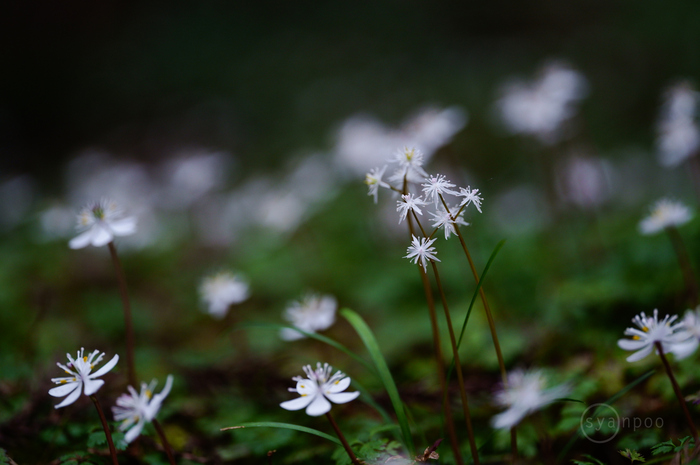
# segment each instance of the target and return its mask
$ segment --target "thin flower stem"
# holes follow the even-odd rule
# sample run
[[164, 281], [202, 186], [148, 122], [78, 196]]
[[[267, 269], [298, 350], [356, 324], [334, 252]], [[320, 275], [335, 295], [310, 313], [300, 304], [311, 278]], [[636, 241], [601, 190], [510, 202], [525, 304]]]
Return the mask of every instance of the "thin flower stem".
[[106, 418], [99, 402], [95, 395], [90, 395], [89, 397], [93, 402], [98, 412], [106, 437], [108, 444], [113, 465], [118, 465], [118, 461], [116, 451]]
[[122, 302], [124, 314], [126, 339], [127, 362], [128, 374], [128, 381], [131, 386], [137, 386], [137, 379], [135, 371], [134, 352], [134, 336], [131, 309], [125, 276], [115, 247], [112, 240], [108, 245], [115, 269], [119, 286], [119, 290]]
[[355, 455], [331, 414], [329, 410], [326, 415], [337, 435], [353, 464], [359, 465], [363, 464]]
[[684, 278], [687, 296], [688, 297], [693, 308], [698, 305], [698, 295], [697, 280], [692, 266], [690, 260], [688, 252], [683, 240], [676, 227], [670, 226], [665, 229], [669, 235], [678, 259]]
[[432, 266], [439, 294], [442, 302], [451, 343], [461, 398], [463, 407], [463, 411], [473, 460], [476, 465], [479, 465], [479, 460], [470, 413], [467, 395], [460, 361], [459, 357], [457, 344], [454, 332], [450, 314], [447, 302], [438, 271], [437, 265], [431, 261]]
[[665, 368], [679, 402], [686, 418], [686, 420], [690, 429], [696, 444], [698, 443], [698, 432], [692, 420], [684, 398], [667, 359], [664, 353], [661, 343], [656, 340], [655, 345], [659, 355]]
[[159, 422], [154, 418], [152, 422], [158, 434], [169, 461], [171, 465], [176, 465], [172, 449], [162, 428]]

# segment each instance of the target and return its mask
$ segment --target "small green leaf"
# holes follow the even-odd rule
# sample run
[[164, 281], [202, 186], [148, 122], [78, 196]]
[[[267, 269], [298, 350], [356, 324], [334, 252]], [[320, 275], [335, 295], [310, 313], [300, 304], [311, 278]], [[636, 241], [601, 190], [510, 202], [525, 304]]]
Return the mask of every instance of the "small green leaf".
[[632, 463], [636, 461], [642, 462], [646, 462], [644, 458], [638, 451], [629, 449], [630, 448], [626, 448], [624, 451], [622, 450], [617, 451], [624, 457], [629, 459]]
[[87, 447], [90, 448], [102, 445], [106, 443], [106, 437], [104, 431], [96, 431], [91, 433], [88, 437], [87, 443]]

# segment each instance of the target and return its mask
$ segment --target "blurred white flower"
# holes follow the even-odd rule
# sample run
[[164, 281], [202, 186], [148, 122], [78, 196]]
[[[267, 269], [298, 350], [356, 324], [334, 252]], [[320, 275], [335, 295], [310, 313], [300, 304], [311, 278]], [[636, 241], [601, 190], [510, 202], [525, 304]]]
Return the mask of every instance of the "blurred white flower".
[[418, 149], [414, 147], [404, 147], [396, 152], [391, 162], [398, 163], [399, 167], [388, 180], [403, 184], [404, 178], [409, 182], [418, 183], [429, 175], [422, 167], [424, 163], [424, 154]]
[[474, 205], [477, 210], [482, 213], [481, 207], [481, 203], [483, 199], [479, 193], [479, 189], [473, 189], [469, 186], [466, 188], [460, 187], [459, 191], [456, 195], [460, 197], [464, 197], [458, 206], [462, 207], [463, 206], [468, 207], [470, 203]]
[[89, 245], [99, 247], [112, 242], [115, 236], [125, 236], [133, 234], [136, 230], [136, 218], [131, 216], [128, 217], [124, 215], [124, 211], [113, 201], [104, 198], [97, 202], [90, 204], [82, 209], [78, 216], [77, 229], [82, 231], [79, 235], [69, 241], [69, 247], [73, 249], [83, 248]]
[[560, 195], [567, 202], [586, 209], [592, 209], [601, 205], [611, 196], [612, 190], [611, 178], [613, 174], [613, 169], [607, 161], [594, 157], [576, 154], [564, 159], [557, 167], [558, 174], [557, 179], [557, 187]]
[[496, 103], [496, 108], [507, 129], [514, 134], [527, 134], [535, 137], [545, 144], [552, 144], [557, 142], [563, 137], [562, 123], [574, 116], [576, 112], [575, 104], [587, 94], [587, 82], [584, 76], [564, 63], [553, 63], [544, 67], [538, 80], [531, 83], [527, 83], [520, 81], [514, 81], [501, 87], [501, 96]]
[[105, 382], [97, 379], [111, 370], [117, 363], [120, 357], [116, 355], [100, 369], [93, 373], [91, 373], [95, 366], [101, 361], [105, 354], [95, 350], [87, 356], [84, 355], [84, 348], [81, 348], [74, 360], [69, 354], [66, 354], [69, 361], [68, 365], [56, 364], [70, 376], [66, 377], [52, 378], [51, 381], [60, 385], [49, 390], [49, 394], [54, 397], [61, 397], [68, 396], [54, 408], [59, 408], [67, 406], [75, 402], [84, 391], [85, 396], [90, 396], [97, 392]]
[[700, 129], [696, 122], [696, 114], [698, 98], [698, 94], [688, 82], [682, 82], [667, 89], [664, 98], [661, 114], [657, 122], [657, 142], [658, 156], [660, 164], [667, 167], [674, 167], [696, 153], [700, 145]]
[[444, 206], [440, 206], [436, 213], [430, 212], [430, 215], [434, 217], [432, 226], [435, 228], [444, 228], [445, 239], [449, 239], [452, 234], [456, 234], [455, 224], [467, 226], [470, 224], [462, 218], [464, 211], [460, 211], [460, 206], [451, 207], [449, 211], [444, 208]]
[[433, 200], [436, 208], [440, 202], [440, 196], [444, 196], [446, 194], [457, 195], [458, 193], [450, 188], [456, 187], [454, 184], [447, 180], [445, 176], [437, 174], [436, 176], [429, 176], [427, 182], [421, 184], [423, 192], [424, 192], [428, 200]]
[[407, 250], [408, 254], [402, 258], [412, 259], [413, 263], [418, 264], [419, 260], [425, 271], [427, 271], [427, 260], [441, 262], [435, 255], [437, 253], [435, 249], [432, 245], [436, 239], [427, 239], [421, 236], [420, 241], [414, 234], [412, 237], [412, 243]]
[[164, 400], [170, 392], [173, 381], [172, 375], [168, 375], [165, 386], [159, 394], [152, 394], [158, 381], [154, 380], [148, 385], [142, 382], [140, 394], [131, 386], [126, 387], [130, 393], [121, 395], [116, 401], [116, 406], [111, 407], [115, 420], [122, 422], [119, 426], [120, 431], [130, 430], [125, 433], [125, 440], [128, 444], [138, 437], [146, 423], [152, 421], [156, 416]]
[[162, 165], [160, 176], [164, 182], [159, 198], [159, 204], [170, 209], [182, 209], [190, 207], [193, 203], [214, 190], [222, 187], [226, 179], [228, 168], [231, 163], [232, 158], [230, 154], [223, 152], [211, 152], [201, 149], [185, 152], [166, 162]]
[[249, 297], [249, 286], [240, 276], [227, 272], [220, 272], [213, 275], [205, 277], [202, 281], [199, 288], [200, 296], [207, 306], [207, 312], [215, 318], [220, 319], [224, 317], [227, 313], [230, 305], [241, 303]]
[[303, 369], [307, 377], [296, 376], [292, 379], [297, 382], [296, 387], [287, 390], [298, 393], [300, 397], [280, 404], [281, 407], [287, 410], [299, 410], [306, 407], [306, 413], [311, 416], [320, 416], [330, 411], [331, 407], [330, 401], [337, 404], [347, 403], [357, 398], [361, 394], [357, 392], [343, 392], [349, 387], [351, 379], [339, 371], [331, 376], [332, 367], [326, 363], [322, 367], [319, 361], [315, 370], [309, 365], [304, 366]]
[[566, 385], [546, 388], [547, 381], [543, 373], [538, 370], [527, 371], [516, 370], [508, 374], [508, 386], [495, 394], [495, 401], [499, 406], [508, 407], [505, 411], [493, 417], [490, 424], [496, 429], [509, 429], [516, 425], [527, 415], [543, 408], [557, 399], [566, 396], [571, 389]]
[[406, 219], [407, 215], [411, 210], [417, 214], [422, 215], [422, 211], [419, 206], [424, 206], [428, 204], [420, 197], [416, 197], [411, 193], [401, 196], [401, 200], [397, 201], [397, 210], [400, 214], [399, 224]]
[[[286, 308], [283, 314], [283, 318], [288, 321], [291, 325], [309, 333], [313, 333], [327, 329], [335, 322], [335, 315], [337, 307], [337, 302], [334, 296], [328, 295], [319, 296], [314, 294], [306, 295], [301, 301], [294, 301]], [[283, 328], [280, 332], [280, 337], [284, 340], [290, 341], [305, 338], [306, 336], [298, 331], [290, 328]]]
[[669, 227], [674, 227], [682, 225], [688, 222], [693, 217], [688, 207], [679, 202], [665, 198], [656, 202], [652, 208], [650, 215], [643, 219], [639, 225], [640, 232], [644, 235], [650, 235]]
[[377, 203], [378, 199], [378, 191], [379, 187], [389, 188], [390, 187], [387, 183], [382, 181], [382, 178], [387, 167], [385, 164], [382, 168], [375, 168], [369, 171], [366, 175], [365, 179], [365, 183], [369, 188], [368, 195], [373, 196], [374, 198], [374, 203]]
[[655, 343], [660, 342], [664, 352], [670, 352], [675, 354], [678, 359], [691, 354], [687, 350], [687, 344], [692, 336], [689, 332], [685, 330], [683, 322], [674, 323], [677, 319], [676, 315], [667, 315], [659, 322], [658, 317], [658, 310], [654, 308], [653, 317], [649, 317], [643, 312], [631, 320], [638, 328], [626, 328], [624, 334], [633, 338], [618, 340], [618, 345], [622, 350], [637, 351], [625, 359], [629, 362], [641, 360], [650, 354], [655, 348]]

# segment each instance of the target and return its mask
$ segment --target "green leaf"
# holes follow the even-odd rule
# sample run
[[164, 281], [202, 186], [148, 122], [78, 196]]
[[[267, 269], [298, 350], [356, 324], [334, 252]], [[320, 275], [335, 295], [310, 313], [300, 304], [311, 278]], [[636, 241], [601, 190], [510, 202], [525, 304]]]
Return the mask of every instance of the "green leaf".
[[583, 458], [584, 457], [588, 459], [593, 461], [592, 462], [588, 461], [571, 460], [573, 464], [580, 465], [605, 465], [604, 463], [592, 456], [587, 454], [583, 454]]
[[656, 455], [669, 453], [673, 451], [675, 447], [673, 440], [669, 440], [658, 444], [652, 447], [652, 455]]
[[380, 350], [377, 342], [372, 332], [360, 315], [349, 309], [345, 308], [340, 311], [341, 315], [348, 320], [360, 337], [369, 353], [376, 368], [376, 370], [388, 394], [395, 411], [398, 422], [401, 429], [404, 445], [410, 454], [414, 454], [415, 450], [410, 428], [404, 410], [404, 405], [400, 398], [397, 388], [387, 364]]
[[106, 443], [106, 437], [104, 431], [94, 431], [88, 436], [87, 445], [90, 448], [102, 445]]
[[340, 441], [336, 438], [320, 431], [310, 428], [292, 424], [275, 422], [249, 422], [247, 423], [242, 423], [236, 426], [221, 428], [221, 431], [231, 430], [256, 427], [267, 427], [289, 429], [315, 435], [328, 440], [338, 445], [342, 445]]
[[629, 459], [632, 463], [636, 461], [642, 462], [646, 462], [644, 458], [638, 451], [629, 449], [630, 448], [626, 448], [624, 451], [622, 450], [617, 451], [624, 457]]

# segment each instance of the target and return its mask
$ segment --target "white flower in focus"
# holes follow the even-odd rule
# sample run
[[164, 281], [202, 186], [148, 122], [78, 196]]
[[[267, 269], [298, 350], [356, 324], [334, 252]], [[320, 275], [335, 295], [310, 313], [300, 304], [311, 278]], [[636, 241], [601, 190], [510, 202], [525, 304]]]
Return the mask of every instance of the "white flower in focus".
[[618, 340], [618, 346], [624, 350], [637, 351], [625, 359], [629, 362], [641, 360], [650, 354], [655, 347], [656, 342], [660, 342], [664, 353], [670, 352], [675, 354], [678, 359], [688, 355], [685, 344], [692, 335], [684, 329], [684, 325], [681, 321], [673, 324], [677, 316], [666, 315], [660, 322], [658, 318], [658, 310], [654, 309], [653, 317], [647, 317], [644, 312], [634, 317], [632, 321], [639, 328], [626, 328], [624, 334], [633, 338]]
[[171, 389], [173, 381], [172, 375], [168, 375], [165, 386], [159, 394], [152, 394], [158, 381], [154, 380], [148, 385], [142, 382], [140, 394], [132, 386], [128, 386], [129, 394], [122, 394], [116, 401], [116, 406], [112, 407], [113, 414], [116, 421], [121, 421], [119, 427], [120, 431], [130, 430], [125, 434], [125, 440], [128, 444], [138, 437], [146, 423], [152, 421], [157, 414], [163, 401], [167, 396]]
[[698, 98], [698, 94], [688, 82], [682, 82], [670, 88], [666, 92], [665, 99], [657, 125], [657, 143], [659, 161], [663, 166], [670, 167], [676, 166], [697, 152], [700, 145], [700, 129], [696, 122], [696, 114]]
[[427, 272], [427, 262], [428, 260], [441, 262], [436, 256], [436, 252], [435, 248], [431, 246], [435, 241], [437, 239], [431, 239], [429, 240], [423, 237], [419, 240], [415, 235], [412, 238], [412, 244], [407, 248], [408, 255], [403, 257], [411, 259], [416, 265], [420, 260], [420, 263]]
[[440, 196], [446, 194], [457, 195], [457, 192], [449, 189], [456, 186], [447, 180], [444, 175], [439, 175], [429, 177], [427, 182], [421, 184], [423, 188], [423, 191], [426, 195], [426, 199], [433, 199], [436, 207], [440, 201]]
[[386, 165], [381, 168], [373, 168], [370, 172], [366, 174], [365, 181], [369, 188], [368, 196], [369, 195], [374, 197], [374, 203], [377, 203], [378, 199], [378, 191], [379, 187], [389, 188], [390, 187], [387, 183], [382, 181], [382, 178], [387, 167]]
[[445, 239], [449, 239], [452, 234], [456, 234], [456, 224], [467, 226], [470, 224], [462, 218], [464, 212], [460, 211], [460, 207], [456, 206], [448, 210], [441, 206], [436, 213], [430, 212], [430, 215], [434, 218], [432, 226], [435, 228], [444, 228]]
[[[328, 295], [321, 296], [312, 294], [307, 296], [300, 301], [294, 301], [284, 311], [283, 317], [294, 326], [306, 332], [313, 333], [327, 329], [335, 322], [335, 315], [337, 307], [337, 302], [334, 296]], [[290, 341], [305, 338], [306, 336], [298, 331], [290, 328], [283, 328], [280, 332], [280, 337], [284, 340]]]
[[303, 369], [307, 377], [296, 376], [292, 379], [297, 382], [295, 389], [290, 387], [288, 391], [298, 393], [301, 397], [288, 401], [283, 402], [279, 405], [286, 410], [299, 410], [306, 407], [306, 413], [311, 416], [320, 416], [330, 411], [331, 407], [329, 400], [334, 403], [339, 404], [350, 402], [359, 396], [360, 392], [342, 392], [349, 387], [351, 379], [339, 371], [331, 376], [332, 367], [326, 363], [322, 367], [319, 361], [315, 370], [309, 365], [304, 366]]
[[249, 286], [240, 276], [227, 272], [220, 272], [203, 279], [199, 289], [200, 295], [207, 306], [207, 312], [217, 319], [223, 318], [226, 314], [230, 305], [240, 303], [246, 300], [249, 296]]
[[397, 210], [400, 214], [399, 224], [406, 218], [410, 210], [418, 214], [422, 215], [422, 211], [419, 206], [425, 206], [427, 203], [420, 197], [415, 198], [413, 194], [409, 193], [401, 196], [402, 200], [397, 201]]
[[399, 167], [389, 179], [395, 182], [403, 182], [405, 178], [408, 182], [419, 182], [428, 177], [428, 173], [422, 168], [424, 161], [424, 155], [420, 150], [414, 147], [405, 147], [396, 152], [392, 161], [398, 163]]
[[479, 193], [479, 189], [471, 189], [469, 185], [467, 188], [460, 187], [460, 191], [456, 195], [464, 198], [459, 205], [460, 207], [465, 206], [469, 206], [470, 203], [473, 203], [477, 210], [482, 213], [481, 207], [481, 203], [483, 200]]
[[105, 354], [96, 350], [87, 356], [84, 355], [84, 347], [79, 350], [74, 360], [70, 354], [66, 354], [69, 361], [68, 365], [56, 364], [70, 376], [66, 377], [52, 378], [51, 381], [60, 385], [49, 390], [49, 394], [54, 397], [61, 397], [68, 396], [54, 408], [59, 408], [67, 406], [75, 402], [80, 396], [83, 391], [86, 396], [90, 396], [97, 392], [105, 381], [97, 379], [111, 370], [117, 363], [120, 357], [116, 355], [100, 369], [93, 373], [91, 373], [95, 366], [101, 361]]
[[640, 232], [645, 235], [650, 235], [669, 227], [673, 227], [682, 225], [688, 222], [692, 217], [690, 210], [686, 206], [679, 202], [668, 199], [661, 199], [653, 205], [650, 215], [642, 220], [639, 225]]
[[83, 248], [89, 245], [99, 247], [108, 244], [113, 240], [115, 236], [124, 236], [133, 234], [136, 230], [136, 217], [125, 217], [123, 210], [114, 202], [104, 198], [98, 202], [84, 207], [79, 214], [77, 228], [82, 231], [79, 235], [69, 241], [69, 247], [73, 249]]
[[496, 393], [494, 402], [503, 407], [508, 407], [505, 411], [494, 416], [490, 422], [493, 427], [499, 429], [509, 429], [516, 425], [527, 415], [541, 409], [557, 399], [566, 396], [570, 390], [566, 384], [546, 389], [546, 380], [542, 372], [537, 370], [527, 371], [517, 370], [508, 374], [508, 387]]

